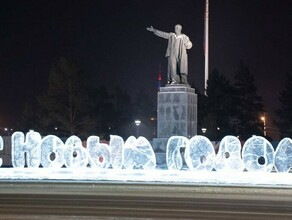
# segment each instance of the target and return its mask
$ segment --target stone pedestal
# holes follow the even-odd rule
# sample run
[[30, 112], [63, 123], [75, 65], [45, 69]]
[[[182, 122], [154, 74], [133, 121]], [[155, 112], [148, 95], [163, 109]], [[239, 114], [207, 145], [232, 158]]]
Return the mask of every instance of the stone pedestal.
[[194, 89], [184, 86], [169, 86], [165, 87], [161, 87], [158, 93], [157, 123], [157, 138], [168, 138], [175, 135], [184, 136], [189, 138], [197, 134], [197, 96]]
[[162, 154], [166, 152], [166, 146], [168, 139], [172, 136], [184, 136], [190, 138], [197, 134], [197, 96], [194, 89], [183, 85], [169, 85], [171, 86], [161, 87], [158, 93], [157, 104], [157, 137], [153, 141], [153, 147], [156, 153]]

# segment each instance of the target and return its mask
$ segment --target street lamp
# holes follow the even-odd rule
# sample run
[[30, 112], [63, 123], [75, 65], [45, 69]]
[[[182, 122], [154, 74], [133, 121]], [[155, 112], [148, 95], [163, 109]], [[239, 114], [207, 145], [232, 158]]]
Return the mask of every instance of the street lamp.
[[140, 120], [136, 120], [134, 121], [136, 125], [136, 135], [138, 139], [139, 133], [139, 127], [141, 123], [141, 121]]
[[208, 128], [201, 128], [202, 132], [205, 133], [206, 133], [207, 129]]
[[267, 136], [266, 125], [266, 119], [265, 115], [260, 118], [263, 123], [263, 128], [264, 136], [266, 137]]

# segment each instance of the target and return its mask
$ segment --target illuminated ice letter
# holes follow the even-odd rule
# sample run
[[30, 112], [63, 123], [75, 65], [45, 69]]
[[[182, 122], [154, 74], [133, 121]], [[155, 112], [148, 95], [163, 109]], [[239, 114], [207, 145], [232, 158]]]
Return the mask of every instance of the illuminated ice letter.
[[167, 166], [169, 170], [179, 170], [181, 169], [183, 165], [183, 160], [180, 151], [181, 148], [185, 148], [187, 144], [188, 140], [186, 137], [180, 136], [174, 136], [170, 137], [167, 143], [166, 154], [166, 160]]
[[245, 168], [249, 171], [263, 171], [270, 172], [272, 169], [274, 165], [274, 150], [270, 142], [265, 139], [265, 138], [258, 136], [253, 136], [246, 141], [243, 147], [242, 153], [242, 157], [244, 162]]
[[[0, 150], [3, 150], [3, 140], [1, 136], [0, 137]], [[2, 166], [2, 162], [3, 162], [1, 157], [0, 160], [0, 168]]]
[[11, 138], [12, 143], [11, 144], [12, 163], [13, 167], [18, 168], [24, 167], [26, 162], [28, 167], [30, 167], [34, 168], [39, 167], [41, 159], [41, 150], [40, 148], [41, 136], [38, 132], [30, 131], [26, 134], [26, 138], [24, 138], [24, 134], [21, 132], [14, 132]]
[[110, 135], [110, 141], [109, 145], [111, 150], [111, 164], [114, 170], [115, 169], [121, 169], [123, 165], [123, 156], [124, 140], [119, 136], [114, 135]]
[[127, 169], [133, 169], [134, 167], [139, 168], [137, 167], [142, 167], [145, 169], [154, 169], [156, 166], [156, 158], [153, 150], [149, 142], [146, 138], [140, 136], [137, 140], [134, 136], [131, 136], [126, 140], [123, 152], [123, 156], [124, 166]]
[[186, 147], [185, 153], [185, 157], [186, 163], [191, 170], [206, 171], [211, 171], [213, 168], [215, 156], [215, 153], [214, 148], [212, 144], [209, 139], [203, 136], [198, 135], [193, 137], [192, 137], [189, 141]]
[[225, 136], [221, 141], [219, 146], [219, 150], [216, 157], [215, 162], [215, 169], [218, 171], [243, 171], [244, 167], [243, 161], [241, 157], [241, 144], [238, 138], [234, 136]]
[[65, 166], [69, 168], [71, 168], [86, 167], [88, 163], [88, 157], [86, 149], [82, 146], [82, 143], [79, 137], [73, 135], [66, 140], [65, 145], [66, 150], [65, 153]]
[[283, 138], [278, 145], [276, 150], [275, 153], [275, 167], [278, 172], [289, 172], [290, 168], [292, 168], [292, 140], [289, 138]]
[[64, 165], [65, 159], [64, 161], [65, 146], [62, 140], [58, 137], [54, 135], [48, 135], [42, 139], [41, 146], [41, 163], [44, 168], [60, 168]]
[[110, 149], [108, 145], [103, 143], [100, 143], [100, 140], [98, 136], [89, 136], [87, 140], [87, 151], [89, 155], [89, 162], [91, 167], [103, 168], [105, 169], [109, 167], [110, 165]]

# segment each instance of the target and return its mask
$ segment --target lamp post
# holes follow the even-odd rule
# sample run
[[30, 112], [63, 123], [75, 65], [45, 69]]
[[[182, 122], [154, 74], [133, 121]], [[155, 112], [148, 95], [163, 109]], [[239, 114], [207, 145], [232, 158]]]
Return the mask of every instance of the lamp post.
[[134, 121], [136, 125], [136, 136], [138, 139], [139, 135], [139, 127], [141, 123], [141, 121], [140, 120], [136, 120]]
[[201, 128], [202, 132], [202, 133], [206, 133], [207, 129], [208, 128]]
[[267, 135], [266, 126], [266, 118], [264, 114], [261, 118], [261, 119], [263, 123], [263, 129], [264, 137], [268, 136]]

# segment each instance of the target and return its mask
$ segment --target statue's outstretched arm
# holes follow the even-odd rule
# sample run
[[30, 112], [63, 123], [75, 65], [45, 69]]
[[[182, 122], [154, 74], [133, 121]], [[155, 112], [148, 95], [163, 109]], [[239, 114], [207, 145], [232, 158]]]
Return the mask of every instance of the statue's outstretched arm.
[[163, 38], [168, 39], [170, 37], [170, 33], [167, 33], [153, 28], [155, 27], [151, 26], [149, 27], [146, 28], [146, 29], [151, 32], [152, 32], [156, 35]]

